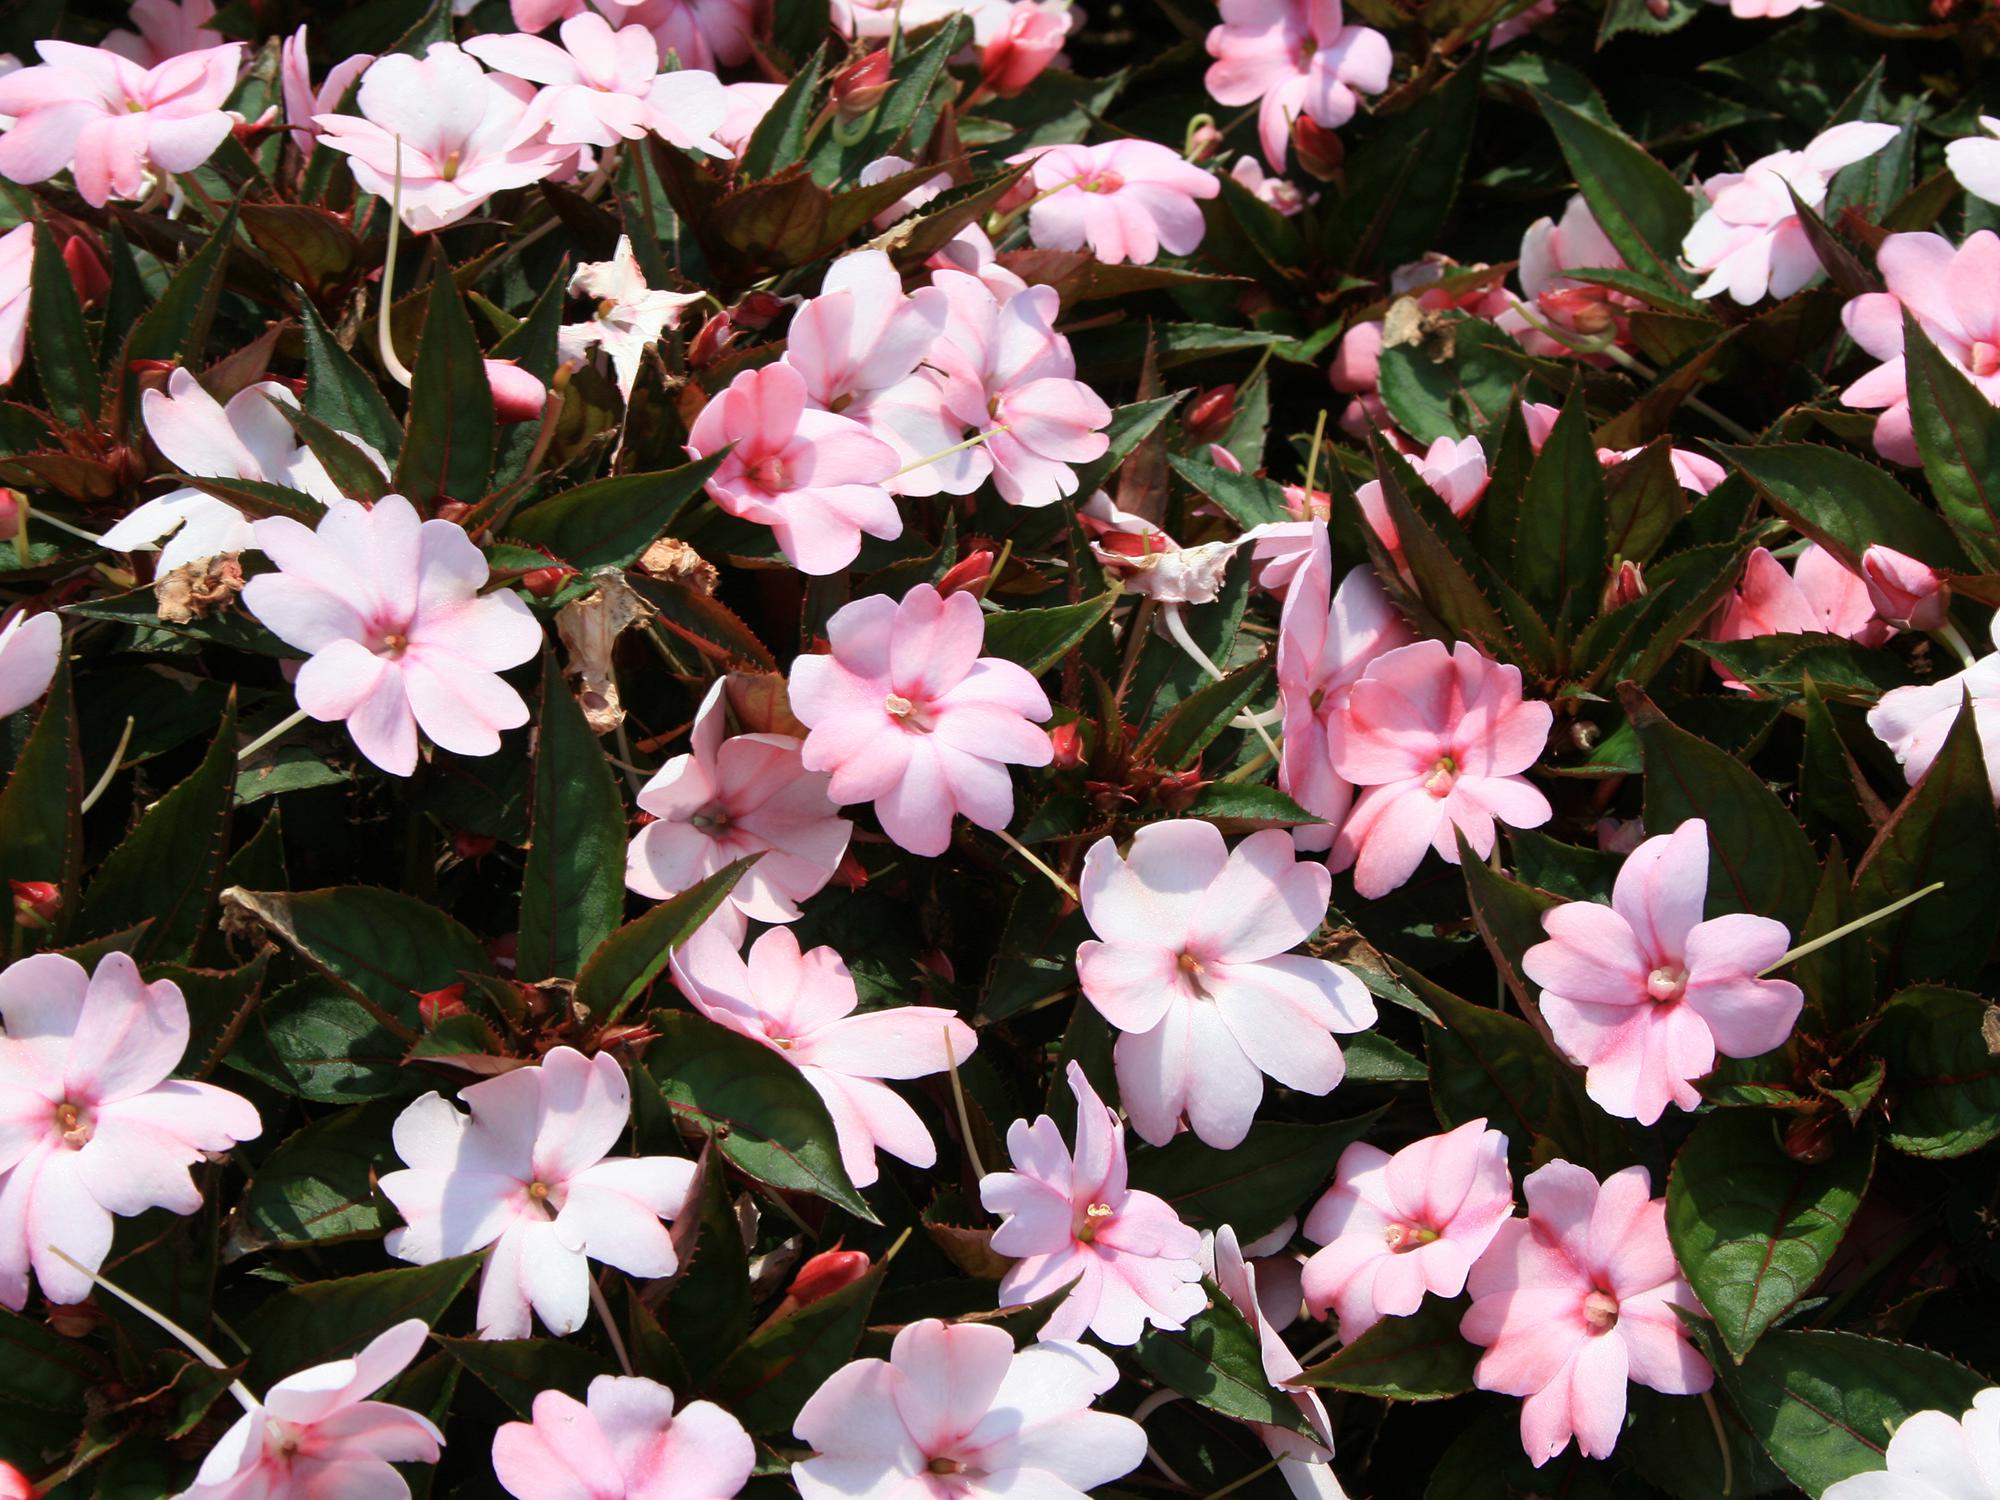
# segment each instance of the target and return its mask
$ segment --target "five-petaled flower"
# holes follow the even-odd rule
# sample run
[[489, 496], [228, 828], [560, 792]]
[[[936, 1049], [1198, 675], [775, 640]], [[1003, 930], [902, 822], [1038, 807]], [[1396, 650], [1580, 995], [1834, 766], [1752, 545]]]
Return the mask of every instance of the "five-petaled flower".
[[500, 1485], [519, 1500], [699, 1500], [731, 1500], [746, 1485], [757, 1460], [753, 1442], [736, 1418], [712, 1402], [697, 1401], [677, 1407], [672, 1390], [651, 1379], [603, 1375], [591, 1380], [583, 1403], [558, 1390], [544, 1390], [532, 1401], [532, 1422], [504, 1423], [493, 1436], [492, 1461]]

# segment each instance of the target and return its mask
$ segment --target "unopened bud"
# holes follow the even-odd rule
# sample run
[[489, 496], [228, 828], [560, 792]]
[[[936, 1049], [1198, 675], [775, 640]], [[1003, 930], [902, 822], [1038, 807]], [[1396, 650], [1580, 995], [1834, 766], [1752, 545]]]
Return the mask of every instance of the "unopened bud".
[[1538, 307], [1550, 319], [1564, 325], [1582, 335], [1595, 336], [1611, 330], [1616, 326], [1616, 312], [1603, 289], [1595, 287], [1568, 287], [1543, 292], [1536, 299]]
[[1244, 471], [1242, 463], [1231, 450], [1218, 444], [1211, 443], [1208, 448], [1209, 460], [1214, 466], [1226, 472], [1241, 475]]
[[761, 331], [783, 314], [787, 303], [784, 299], [771, 292], [759, 290], [750, 292], [738, 301], [729, 312], [735, 325], [751, 331]]
[[[49, 1327], [63, 1337], [73, 1339], [86, 1338], [97, 1332], [107, 1320], [107, 1316], [93, 1299], [73, 1304], [51, 1304], [47, 1319]], [[4, 1485], [0, 1485], [0, 1500], [6, 1500], [10, 1493]]]
[[850, 848], [844, 852], [832, 878], [832, 882], [850, 890], [859, 890], [868, 883], [870, 877], [866, 868]]
[[1212, 120], [1205, 119], [1188, 132], [1184, 154], [1190, 163], [1199, 165], [1212, 160], [1225, 144], [1225, 136]]
[[711, 364], [735, 337], [735, 326], [732, 314], [726, 311], [714, 314], [705, 322], [689, 345], [687, 359], [690, 367], [699, 369]]
[[1629, 558], [1620, 561], [1606, 587], [1602, 606], [1608, 611], [1634, 602], [1647, 594], [1647, 588], [1639, 564]]
[[1329, 183], [1338, 177], [1344, 164], [1345, 148], [1338, 135], [1302, 113], [1294, 122], [1293, 143], [1296, 161], [1301, 169], [1318, 180]]
[[1785, 1131], [1783, 1141], [1784, 1151], [1795, 1160], [1808, 1165], [1827, 1161], [1833, 1154], [1838, 1123], [1831, 1115], [1812, 1115], [1795, 1120]]
[[88, 308], [101, 301], [110, 289], [110, 275], [102, 259], [89, 241], [80, 235], [71, 235], [62, 246], [62, 256], [81, 304]]
[[1904, 628], [1924, 631], [1937, 630], [1946, 623], [1950, 600], [1949, 584], [1941, 574], [1917, 559], [1880, 544], [1868, 546], [1861, 558], [1861, 571], [1874, 610], [1881, 619]]
[[515, 972], [517, 961], [518, 933], [507, 933], [487, 942], [487, 951], [496, 971], [503, 975], [511, 975]]
[[531, 570], [523, 575], [519, 580], [522, 587], [537, 598], [546, 600], [552, 598], [562, 589], [569, 578], [577, 576], [578, 570], [570, 565], [553, 559], [548, 566]]
[[475, 833], [460, 829], [453, 829], [449, 837], [454, 856], [462, 860], [475, 860], [491, 852], [497, 842], [493, 836]]
[[1155, 796], [1160, 805], [1168, 811], [1178, 813], [1186, 811], [1209, 783], [1196, 767], [1183, 771], [1164, 775], [1155, 789]]
[[40, 931], [51, 929], [61, 910], [62, 903], [60, 887], [55, 884], [42, 881], [8, 881], [13, 893], [14, 921], [21, 928]]
[[798, 1308], [808, 1306], [861, 1280], [871, 1269], [871, 1260], [865, 1252], [837, 1248], [814, 1255], [801, 1266], [788, 1289], [787, 1298]]
[[26, 497], [18, 491], [5, 487], [0, 487], [0, 541], [11, 541], [19, 535], [28, 513], [28, 503]]
[[548, 389], [539, 378], [512, 361], [487, 359], [483, 362], [492, 393], [496, 416], [503, 425], [533, 420], [541, 416], [548, 403]]
[[836, 112], [842, 119], [852, 120], [867, 115], [878, 106], [892, 81], [890, 59], [886, 49], [879, 49], [866, 54], [847, 65], [834, 75], [830, 91]]
[[948, 595], [961, 592], [969, 593], [976, 597], [983, 597], [987, 589], [996, 555], [989, 550], [980, 550], [971, 553], [947, 570], [936, 585], [939, 595]]
[[1083, 747], [1080, 721], [1072, 721], [1051, 728], [1048, 733], [1053, 753], [1052, 764], [1059, 769], [1072, 769], [1083, 763]]
[[433, 513], [434, 518], [449, 521], [455, 524], [461, 523], [472, 512], [472, 507], [469, 503], [455, 500], [445, 500], [436, 506]]
[[433, 1029], [448, 1017], [464, 1014], [467, 1008], [464, 1003], [465, 984], [461, 982], [417, 996], [420, 1020], [427, 1030]]
[[1216, 387], [1203, 393], [1188, 407], [1184, 420], [1185, 428], [1199, 441], [1210, 442], [1226, 433], [1235, 416], [1236, 386], [1231, 384]]

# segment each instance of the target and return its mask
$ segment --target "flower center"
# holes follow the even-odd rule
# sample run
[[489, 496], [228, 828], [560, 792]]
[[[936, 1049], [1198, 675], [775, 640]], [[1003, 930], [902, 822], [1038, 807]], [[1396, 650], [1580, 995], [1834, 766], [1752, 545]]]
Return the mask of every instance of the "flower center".
[[94, 1123], [82, 1106], [65, 1100], [56, 1106], [53, 1113], [54, 1123], [62, 1138], [65, 1145], [72, 1149], [79, 1149], [90, 1141], [94, 1133]]
[[1976, 376], [1985, 377], [2000, 372], [2000, 345], [1987, 341], [1982, 340], [1974, 342], [1971, 348], [1971, 370]]
[[732, 820], [727, 808], [719, 804], [712, 804], [697, 812], [689, 820], [692, 827], [712, 836], [720, 836], [728, 832], [732, 825]]
[[749, 467], [747, 473], [752, 482], [768, 492], [778, 492], [790, 488], [788, 468], [782, 457], [775, 455], [758, 461]]
[[1080, 177], [1076, 183], [1086, 192], [1101, 194], [1115, 193], [1122, 189], [1125, 183], [1121, 175], [1113, 171], [1105, 170]]
[[967, 1471], [964, 1462], [942, 1455], [929, 1458], [926, 1468], [929, 1473], [940, 1476], [958, 1475]]
[[1439, 757], [1423, 783], [1424, 789], [1433, 797], [1442, 799], [1451, 793], [1458, 776], [1458, 768], [1455, 760], [1450, 754]]
[[1075, 1238], [1082, 1243], [1093, 1243], [1097, 1235], [1113, 1216], [1114, 1210], [1110, 1205], [1102, 1202], [1093, 1202], [1086, 1207], [1082, 1223], [1075, 1229]]
[[375, 647], [375, 654], [394, 660], [404, 655], [410, 644], [406, 626], [384, 632], [380, 637]]
[[460, 151], [454, 150], [447, 155], [440, 167], [439, 174], [440, 178], [445, 181], [454, 181], [462, 164], [462, 155]]
[[1686, 971], [1678, 966], [1664, 966], [1651, 970], [1647, 977], [1646, 987], [1649, 998], [1658, 1003], [1665, 1004], [1679, 1000], [1685, 992], [1687, 978]]
[[884, 709], [888, 716], [899, 725], [910, 732], [928, 734], [934, 726], [927, 705], [896, 692], [892, 691], [885, 695], [883, 702]]
[[539, 1179], [527, 1183], [526, 1191], [530, 1202], [539, 1207], [552, 1217], [556, 1206], [551, 1202], [552, 1192], [551, 1184]]
[[1426, 1225], [1416, 1224], [1392, 1223], [1385, 1230], [1384, 1239], [1392, 1253], [1400, 1254], [1415, 1250], [1434, 1242], [1440, 1238], [1440, 1232]]
[[1619, 1304], [1617, 1299], [1609, 1293], [1594, 1290], [1583, 1299], [1583, 1314], [1584, 1320], [1591, 1333], [1600, 1335], [1609, 1331], [1616, 1326], [1619, 1316]]

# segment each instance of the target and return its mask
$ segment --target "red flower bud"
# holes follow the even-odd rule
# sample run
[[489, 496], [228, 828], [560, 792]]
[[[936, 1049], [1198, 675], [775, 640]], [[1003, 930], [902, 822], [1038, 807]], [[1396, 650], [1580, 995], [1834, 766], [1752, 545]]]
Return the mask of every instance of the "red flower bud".
[[60, 888], [56, 884], [40, 881], [10, 881], [14, 899], [14, 920], [18, 926], [31, 930], [46, 930], [52, 927], [62, 905]]
[[760, 331], [781, 316], [786, 306], [786, 301], [769, 291], [751, 291], [738, 301], [730, 311], [730, 316], [737, 325], [752, 331]]
[[1782, 1149], [1795, 1160], [1807, 1164], [1821, 1163], [1829, 1159], [1833, 1153], [1837, 1128], [1834, 1118], [1829, 1115], [1813, 1115], [1799, 1118], [1785, 1130]]
[[1308, 115], [1301, 113], [1294, 122], [1293, 143], [1296, 159], [1301, 169], [1318, 180], [1329, 183], [1338, 177], [1344, 163], [1345, 147], [1336, 133], [1320, 125]]
[[88, 307], [100, 302], [110, 289], [110, 275], [103, 261], [91, 243], [80, 235], [71, 235], [62, 246], [62, 256], [81, 303]]
[[451, 500], [445, 500], [435, 507], [434, 518], [459, 523], [471, 512], [472, 506], [466, 502]]
[[981, 57], [982, 82], [989, 91], [1004, 99], [1020, 94], [1049, 66], [1060, 52], [1069, 28], [1069, 16], [1042, 8], [1031, 0], [1016, 0], [1001, 30], [986, 44]]
[[477, 859], [491, 852], [497, 841], [491, 836], [473, 833], [462, 829], [453, 829], [449, 835], [454, 856], [464, 860]]
[[532, 570], [523, 575], [520, 580], [521, 586], [536, 597], [545, 600], [551, 598], [559, 592], [569, 578], [577, 575], [578, 570], [571, 565], [552, 559], [549, 566]]
[[936, 586], [940, 596], [965, 591], [977, 597], [984, 597], [996, 554], [988, 550], [978, 550], [964, 557], [943, 575]]
[[860, 118], [875, 109], [887, 91], [891, 81], [890, 59], [886, 48], [868, 53], [848, 64], [834, 75], [830, 91], [836, 111], [844, 119]]
[[1236, 385], [1230, 384], [1216, 387], [1203, 393], [1187, 408], [1183, 423], [1189, 433], [1202, 442], [1210, 442], [1225, 434], [1235, 415]]
[[1610, 303], [1608, 290], [1596, 287], [1573, 287], [1545, 291], [1537, 297], [1537, 305], [1549, 317], [1565, 324], [1578, 333], [1591, 336], [1601, 334], [1615, 327], [1617, 319], [1616, 310]]
[[492, 392], [496, 414], [500, 423], [509, 424], [537, 419], [541, 416], [548, 403], [548, 389], [539, 378], [512, 361], [488, 359], [483, 362]]
[[1048, 732], [1053, 752], [1052, 764], [1059, 769], [1072, 769], [1081, 764], [1083, 759], [1080, 720], [1052, 727]]
[[426, 1030], [433, 1029], [446, 1018], [466, 1013], [467, 1008], [464, 1003], [465, 984], [460, 982], [418, 996], [420, 1018]]
[[1647, 589], [1640, 566], [1629, 558], [1621, 561], [1607, 586], [1604, 597], [1604, 609], [1611, 610], [1631, 603], [1646, 595]]
[[0, 487], [0, 541], [11, 541], [18, 536], [28, 511], [27, 501], [24, 495], [10, 488]]
[[801, 1308], [841, 1290], [866, 1276], [872, 1267], [866, 1252], [836, 1248], [813, 1256], [800, 1267], [787, 1292], [787, 1299], [797, 1308]]
[[508, 933], [492, 940], [487, 945], [487, 950], [496, 970], [503, 975], [510, 975], [515, 971], [517, 959], [518, 933]]
[[851, 849], [844, 852], [832, 878], [833, 882], [849, 890], [859, 890], [868, 883], [870, 877], [866, 868]]
[[713, 362], [736, 335], [734, 321], [731, 312], [724, 311], [712, 315], [702, 326], [689, 346], [687, 357], [689, 365], [694, 368], [702, 368]]

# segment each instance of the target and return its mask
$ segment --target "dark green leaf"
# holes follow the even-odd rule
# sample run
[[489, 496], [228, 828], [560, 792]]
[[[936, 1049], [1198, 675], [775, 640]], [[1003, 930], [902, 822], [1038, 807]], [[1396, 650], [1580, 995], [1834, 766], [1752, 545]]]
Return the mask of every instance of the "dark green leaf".
[[545, 1390], [557, 1390], [581, 1402], [594, 1378], [618, 1373], [607, 1359], [576, 1339], [533, 1338], [513, 1340], [443, 1337], [437, 1340], [453, 1359], [496, 1394], [523, 1421], [532, 1420], [534, 1399]]
[[1522, 352], [1512, 338], [1491, 323], [1469, 317], [1448, 324], [1449, 344], [1427, 340], [1383, 348], [1379, 364], [1380, 395], [1397, 426], [1425, 445], [1440, 437], [1467, 437], [1482, 432], [1504, 415], [1523, 373]]
[[1119, 594], [1112, 590], [1077, 604], [1010, 610], [986, 617], [983, 654], [1018, 663], [1037, 677], [1055, 668], [1109, 614]]
[[651, 911], [611, 933], [591, 954], [577, 976], [575, 1001], [602, 1026], [613, 1025], [640, 998], [664, 969], [673, 951], [712, 915], [756, 857], [752, 856], [735, 862], [686, 891], [656, 905]]
[[1242, 1143], [1225, 1151], [1206, 1145], [1189, 1132], [1164, 1147], [1135, 1150], [1130, 1167], [1132, 1185], [1163, 1197], [1183, 1219], [1202, 1229], [1232, 1225], [1241, 1240], [1253, 1241], [1272, 1230], [1330, 1180], [1340, 1153], [1373, 1123], [1373, 1115], [1333, 1124], [1290, 1124], [1273, 1121], [1256, 1121]]
[[1076, 466], [1077, 494], [1086, 496], [1103, 484], [1148, 436], [1155, 432], [1187, 394], [1183, 391], [1155, 399], [1131, 403], [1114, 409], [1106, 433], [1109, 440], [1107, 451], [1097, 459]]
[[1690, 192], [1638, 144], [1620, 132], [1538, 90], [1530, 90], [1535, 103], [1554, 133], [1572, 174], [1597, 221], [1629, 267], [1654, 274], [1672, 287], [1686, 284], [1679, 260], [1680, 246], [1693, 219]]
[[412, 372], [408, 422], [395, 473], [395, 489], [424, 510], [446, 500], [476, 501], [487, 492], [498, 429], [493, 397], [476, 333], [451, 271], [439, 256], [436, 260], [427, 310]]
[[132, 328], [124, 349], [124, 360], [178, 360], [191, 365], [202, 361], [208, 333], [223, 289], [230, 246], [236, 232], [237, 211], [233, 202], [205, 243], [175, 272], [156, 303]]
[[300, 299], [308, 385], [301, 400], [304, 409], [331, 428], [358, 437], [392, 460], [401, 448], [402, 428], [374, 382], [329, 332], [308, 299]]
[[53, 415], [74, 426], [99, 414], [98, 364], [85, 328], [76, 288], [51, 230], [36, 216], [27, 332], [37, 375]]
[[791, 77], [784, 89], [759, 122], [746, 145], [739, 167], [745, 181], [761, 180], [800, 159], [806, 143], [808, 130], [818, 110], [817, 95], [826, 49], [822, 44]]
[[245, 1380], [261, 1391], [280, 1378], [309, 1367], [350, 1356], [387, 1329], [412, 1317], [434, 1326], [479, 1270], [485, 1256], [476, 1253], [434, 1263], [294, 1285], [265, 1300], [257, 1315], [255, 1350]]
[[[66, 911], [74, 901], [82, 848], [81, 818], [78, 809], [83, 793], [70, 670], [60, 662], [41, 713], [0, 795], [0, 880], [54, 882], [62, 892]], [[12, 901], [8, 901], [8, 926], [12, 930]]]
[[401, 1066], [409, 1043], [385, 1027], [374, 1012], [330, 981], [314, 976], [287, 986], [262, 1002], [227, 1061], [228, 1066], [301, 1098], [324, 1103], [345, 1103], [382, 1097], [405, 1091], [412, 1078]]
[[698, 496], [723, 456], [718, 454], [669, 471], [615, 476], [569, 489], [520, 512], [505, 527], [510, 538], [543, 548], [581, 570], [629, 565], [672, 524], [691, 500]]
[[832, 1374], [850, 1360], [861, 1337], [884, 1272], [879, 1265], [860, 1280], [810, 1304], [751, 1336], [715, 1370], [710, 1387], [718, 1399], [754, 1433], [788, 1432], [802, 1405]]
[[1805, 443], [1756, 448], [1711, 444], [1717, 453], [1736, 466], [1780, 515], [1834, 553], [1849, 570], [1859, 573], [1861, 555], [1871, 545], [1882, 543], [1946, 571], [1977, 572], [1944, 519], [1920, 503], [1887, 470], [1857, 454]]
[[1319, 1364], [1309, 1367], [1299, 1379], [1308, 1384], [1391, 1400], [1428, 1401], [1457, 1395], [1473, 1389], [1473, 1369], [1482, 1351], [1464, 1338], [1458, 1327], [1468, 1305], [1464, 1297], [1448, 1300], [1428, 1295], [1413, 1316], [1383, 1318]]
[[1164, 767], [1176, 770], [1190, 765], [1267, 686], [1272, 670], [1269, 662], [1258, 658], [1190, 693], [1172, 708], [1148, 734], [1137, 753]]
[[1594, 615], [1604, 588], [1607, 523], [1602, 471], [1580, 389], [1571, 394], [1532, 469], [1520, 505], [1513, 575], [1514, 584], [1544, 619], [1560, 622], [1559, 639], [1567, 639]]
[[1178, 1331], [1149, 1326], [1141, 1335], [1135, 1351], [1139, 1362], [1155, 1379], [1219, 1413], [1238, 1420], [1267, 1424], [1300, 1434], [1310, 1431], [1293, 1397], [1273, 1387], [1265, 1374], [1259, 1337], [1242, 1312], [1209, 1281], [1204, 1281], [1210, 1305]]
[[375, 1187], [378, 1176], [402, 1167], [391, 1145], [391, 1128], [403, 1107], [400, 1101], [387, 1100], [356, 1106], [319, 1118], [285, 1139], [259, 1166], [250, 1183], [228, 1247], [231, 1257], [267, 1248], [297, 1246], [374, 1235], [385, 1226]]
[[1942, 356], [1918, 322], [1905, 309], [1905, 355], [1912, 426], [1927, 478], [1942, 511], [1968, 545], [1992, 567], [2000, 558], [2000, 411], [1971, 383], [1958, 365]]
[[624, 856], [627, 839], [623, 797], [615, 775], [563, 674], [553, 651], [545, 652], [530, 805], [531, 839], [523, 871], [517, 973], [524, 980], [575, 976], [583, 964], [618, 927], [624, 910]]
[[1270, 480], [1254, 475], [1236, 473], [1171, 452], [1167, 462], [1178, 473], [1246, 530], [1256, 525], [1294, 520], [1284, 504], [1282, 487]]
[[1892, 1097], [1888, 1138], [1890, 1145], [1917, 1156], [1941, 1160], [1966, 1155], [2000, 1136], [2000, 1061], [1986, 1035], [1993, 1008], [1987, 1000], [1965, 991], [1926, 985], [1903, 989], [1884, 1007], [1870, 1043], [1887, 1060]]

